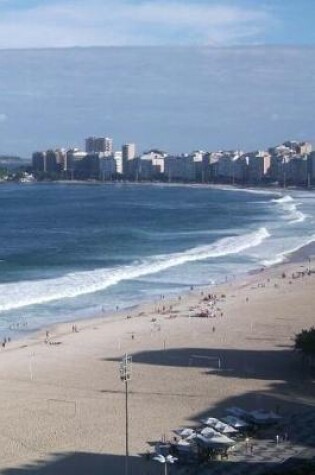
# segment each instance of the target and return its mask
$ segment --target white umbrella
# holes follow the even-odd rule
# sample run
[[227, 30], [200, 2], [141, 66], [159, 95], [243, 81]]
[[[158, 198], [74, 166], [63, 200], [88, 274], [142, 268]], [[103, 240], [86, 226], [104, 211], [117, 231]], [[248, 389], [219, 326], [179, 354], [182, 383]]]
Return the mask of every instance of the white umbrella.
[[219, 421], [212, 427], [215, 429], [215, 430], [223, 434], [235, 434], [239, 431], [237, 429], [223, 422]]
[[215, 418], [211, 417], [207, 417], [209, 418], [203, 419], [202, 418], [201, 422], [206, 425], [211, 426], [215, 425], [215, 424], [220, 421], [219, 420]]
[[244, 429], [249, 427], [249, 424], [245, 421], [240, 418], [231, 415], [224, 417], [222, 420], [229, 425], [235, 428], [236, 429]]
[[196, 436], [196, 442], [200, 441], [205, 445], [209, 447], [217, 448], [222, 447], [229, 447], [235, 445], [235, 441], [225, 436], [214, 431], [216, 433], [211, 436], [210, 437], [206, 435], [206, 436], [201, 433]]
[[196, 435], [196, 431], [194, 429], [188, 428], [182, 428], [184, 429], [179, 429], [174, 431], [177, 435], [184, 439], [190, 438]]
[[170, 455], [164, 456], [161, 454], [159, 454], [155, 456], [152, 459], [159, 462], [160, 463], [164, 464], [165, 470], [165, 475], [167, 475], [168, 472], [167, 467], [168, 464], [172, 464], [176, 462], [178, 459], [169, 454]]
[[211, 427], [217, 431], [224, 434], [228, 434], [237, 433], [237, 430], [233, 427], [227, 424], [222, 422], [218, 419], [209, 417], [210, 418], [204, 419], [202, 421], [203, 423]]

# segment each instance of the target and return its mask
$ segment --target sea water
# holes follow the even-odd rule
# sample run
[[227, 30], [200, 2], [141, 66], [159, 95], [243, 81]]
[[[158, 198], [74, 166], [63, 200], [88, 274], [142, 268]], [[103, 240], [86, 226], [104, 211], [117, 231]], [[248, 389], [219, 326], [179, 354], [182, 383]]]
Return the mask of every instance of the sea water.
[[314, 194], [305, 191], [283, 192], [188, 186], [112, 184], [61, 184], [0, 185], [0, 335], [8, 335], [12, 332], [30, 331], [53, 323], [86, 317], [98, 313], [129, 307], [141, 302], [188, 290], [193, 286], [218, 283], [232, 279], [251, 270], [281, 262], [290, 251], [297, 249], [315, 239]]

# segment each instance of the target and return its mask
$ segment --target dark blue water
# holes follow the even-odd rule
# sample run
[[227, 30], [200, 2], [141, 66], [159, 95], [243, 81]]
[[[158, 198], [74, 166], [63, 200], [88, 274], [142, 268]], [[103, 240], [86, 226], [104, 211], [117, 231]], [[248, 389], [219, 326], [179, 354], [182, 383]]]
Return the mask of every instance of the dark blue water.
[[[164, 293], [177, 292], [190, 286], [218, 282], [262, 265], [281, 260], [284, 253], [312, 239], [314, 233], [313, 196], [306, 193], [294, 196], [281, 196], [276, 193], [259, 193], [195, 187], [135, 185], [70, 185], [62, 184], [10, 185], [0, 185], [0, 328], [3, 333], [13, 324], [26, 319], [30, 329], [52, 322], [85, 316], [96, 311], [128, 306]], [[299, 236], [303, 231], [303, 243]]]

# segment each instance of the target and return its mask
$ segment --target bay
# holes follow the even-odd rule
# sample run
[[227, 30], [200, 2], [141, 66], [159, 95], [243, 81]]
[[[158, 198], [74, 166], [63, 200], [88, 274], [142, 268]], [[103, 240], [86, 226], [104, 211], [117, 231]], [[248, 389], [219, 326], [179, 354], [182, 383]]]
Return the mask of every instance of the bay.
[[[192, 286], [218, 283], [262, 266], [282, 261], [288, 252], [314, 240], [314, 195], [301, 191], [290, 192], [226, 189], [197, 186], [60, 184], [0, 185], [0, 333], [7, 335], [10, 331], [29, 331], [58, 322], [86, 317], [104, 311], [131, 306], [143, 301], [158, 298], [163, 294], [176, 293], [187, 290]], [[27, 326], [18, 324], [27, 321]]]

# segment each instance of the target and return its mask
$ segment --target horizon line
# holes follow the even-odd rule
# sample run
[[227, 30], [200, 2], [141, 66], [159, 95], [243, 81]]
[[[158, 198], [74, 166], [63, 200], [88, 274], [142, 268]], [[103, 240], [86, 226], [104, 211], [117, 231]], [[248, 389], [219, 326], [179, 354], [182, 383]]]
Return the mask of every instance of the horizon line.
[[160, 49], [169, 48], [188, 49], [192, 48], [216, 49], [239, 49], [286, 48], [296, 48], [298, 49], [315, 48], [315, 43], [307, 43], [303, 44], [293, 43], [278, 43], [246, 44], [224, 45], [202, 44], [175, 44], [155, 44], [145, 45], [141, 44], [123, 45], [83, 45], [61, 46], [53, 46], [11, 47], [0, 47], [0, 52], [13, 51], [32, 51], [55, 50], [85, 49], [125, 49], [140, 48], [145, 49], [162, 48]]

